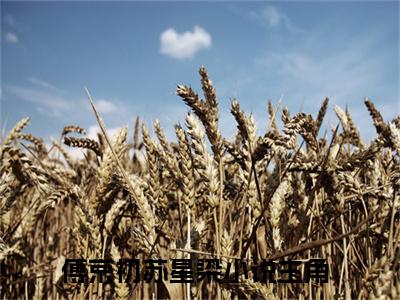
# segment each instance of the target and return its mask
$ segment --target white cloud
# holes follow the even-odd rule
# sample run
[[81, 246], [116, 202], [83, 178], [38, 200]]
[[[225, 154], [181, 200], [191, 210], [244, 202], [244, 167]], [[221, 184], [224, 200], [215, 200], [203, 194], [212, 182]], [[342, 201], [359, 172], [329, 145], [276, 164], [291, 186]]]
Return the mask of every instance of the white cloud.
[[160, 53], [179, 59], [185, 59], [193, 57], [199, 50], [210, 48], [212, 41], [211, 35], [202, 28], [196, 25], [191, 33], [191, 31], [187, 31], [183, 33], [177, 33], [172, 27], [166, 30], [160, 35], [161, 46]]
[[[117, 112], [122, 113], [123, 113], [124, 104], [117, 100], [112, 100], [112, 101], [100, 98], [101, 99], [98, 99], [94, 100], [94, 104], [97, 111], [101, 114], [109, 114]], [[92, 109], [90, 103], [85, 98], [84, 102], [85, 104], [87, 109], [92, 113]]]
[[279, 25], [286, 20], [287, 22], [288, 18], [288, 17], [282, 13], [277, 10], [274, 6], [267, 6], [261, 11], [261, 15], [268, 24], [270, 26], [275, 26]]
[[[282, 47], [265, 50], [264, 54], [253, 59], [246, 64], [238, 66], [235, 72], [228, 72], [226, 76], [215, 82], [220, 99], [237, 96], [243, 109], [247, 112], [254, 112], [255, 120], [265, 120], [265, 105], [268, 98], [276, 100], [283, 94], [283, 105], [287, 106], [291, 113], [295, 113], [300, 109], [308, 113], [315, 115], [325, 96], [330, 97], [330, 107], [321, 132], [331, 125], [335, 128], [337, 119], [331, 111], [335, 103], [344, 109], [347, 105], [363, 137], [369, 139], [375, 135], [370, 116], [364, 104], [364, 97], [369, 96], [375, 102], [377, 107], [381, 112], [385, 120], [390, 120], [399, 114], [400, 106], [397, 89], [388, 77], [387, 66], [391, 63], [398, 63], [398, 59], [393, 60], [391, 53], [376, 50], [381, 41], [378, 34], [370, 34], [364, 37], [355, 37], [353, 41], [338, 48], [334, 47], [330, 48], [320, 40], [322, 34], [319, 30], [308, 37], [306, 41], [302, 39], [293, 41], [294, 48], [288, 47]], [[221, 129], [230, 125], [224, 123], [226, 119], [221, 117]], [[220, 100], [220, 107], [223, 108], [224, 102]], [[265, 129], [265, 122], [260, 125]], [[261, 86], [259, 82], [267, 82]], [[227, 66], [232, 69], [237, 66]]]
[[[4, 87], [4, 91], [9, 94], [15, 96], [19, 100], [27, 101], [34, 104], [36, 110], [43, 115], [49, 115], [55, 117], [59, 117], [66, 116], [72, 113], [76, 116], [85, 114], [91, 110], [87, 100], [82, 97], [73, 97], [61, 89], [44, 80], [33, 77], [28, 78], [28, 80], [33, 86], [10, 85], [6, 84]], [[115, 105], [105, 100], [94, 101], [98, 107], [99, 112], [104, 113], [112, 112], [116, 109]], [[84, 110], [78, 108], [80, 107]]]
[[[57, 116], [66, 111], [69, 111], [78, 105], [87, 108], [87, 110], [91, 111], [90, 105], [86, 99], [73, 99], [69, 97], [65, 97], [65, 92], [61, 89], [44, 80], [35, 77], [31, 77], [27, 80], [36, 86], [34, 87], [30, 87], [10, 85], [5, 85], [5, 90], [23, 100], [36, 104], [38, 111], [44, 114], [49, 114], [49, 109], [52, 114]], [[118, 107], [114, 102], [103, 99], [99, 99], [94, 101], [96, 108], [99, 113], [106, 114], [116, 112]]]
[[30, 77], [29, 79], [28, 77], [28, 81], [36, 85], [47, 89], [51, 89], [57, 91], [61, 91], [61, 90], [57, 88], [48, 82], [34, 77]]
[[301, 93], [310, 96], [317, 96], [322, 100], [326, 95], [342, 101], [353, 96], [355, 92], [363, 90], [367, 93], [370, 82], [376, 82], [379, 75], [371, 71], [377, 69], [380, 63], [380, 57], [369, 56], [368, 61], [364, 57], [365, 53], [359, 52], [353, 52], [352, 49], [346, 49], [341, 52], [325, 56], [320, 58], [304, 53], [295, 52], [277, 53], [270, 53], [260, 60], [256, 61], [262, 66], [275, 69], [277, 78], [281, 78], [281, 84], [287, 92], [290, 87], [290, 92]]
[[5, 24], [6, 24], [11, 27], [14, 27], [16, 24], [14, 17], [11, 15], [6, 15], [4, 18]]
[[5, 38], [6, 42], [12, 44], [18, 43], [19, 41], [19, 40], [16, 34], [9, 32], [7, 34], [6, 32]]
[[304, 33], [304, 31], [298, 27], [294, 25], [291, 19], [283, 12], [275, 6], [268, 5], [263, 8], [257, 11], [252, 11], [247, 14], [248, 17], [255, 22], [262, 25], [267, 26], [271, 28], [278, 28], [282, 27], [294, 33]]
[[[99, 126], [97, 125], [91, 125], [87, 131], [87, 137], [92, 139], [97, 140], [97, 137], [98, 133], [101, 133], [101, 130]], [[112, 128], [106, 128], [107, 133], [108, 137], [112, 140], [115, 135], [120, 131], [121, 127], [116, 127]]]
[[54, 113], [61, 112], [73, 108], [74, 103], [70, 100], [45, 90], [40, 90], [33, 88], [28, 88], [20, 86], [8, 85], [4, 86], [5, 91], [14, 95], [23, 100], [36, 104], [39, 108], [44, 109], [50, 110]]
[[[330, 97], [330, 107], [336, 104], [343, 108], [347, 105], [363, 137], [369, 139], [373, 137], [375, 132], [367, 110], [363, 102], [365, 96], [380, 95], [381, 99], [374, 99], [385, 120], [389, 120], [396, 115], [393, 103], [387, 102], [396, 97], [390, 94], [385, 78], [383, 68], [386, 58], [381, 53], [371, 54], [367, 42], [359, 41], [359, 45], [350, 47], [344, 47], [341, 51], [337, 51], [321, 56], [314, 55], [305, 51], [275, 53], [270, 52], [261, 59], [255, 61], [258, 66], [271, 70], [275, 70], [274, 75], [280, 91], [286, 95], [284, 103], [291, 103], [292, 109], [297, 109], [301, 108], [308, 112], [316, 112], [325, 96]], [[327, 114], [325, 126], [331, 124], [334, 128], [337, 123], [337, 119], [331, 111]], [[392, 107], [392, 110], [386, 108], [386, 106]]]
[[99, 99], [99, 100], [94, 101], [95, 106], [99, 113], [111, 113], [116, 111], [117, 109], [116, 105], [113, 103], [109, 101], [103, 99]]

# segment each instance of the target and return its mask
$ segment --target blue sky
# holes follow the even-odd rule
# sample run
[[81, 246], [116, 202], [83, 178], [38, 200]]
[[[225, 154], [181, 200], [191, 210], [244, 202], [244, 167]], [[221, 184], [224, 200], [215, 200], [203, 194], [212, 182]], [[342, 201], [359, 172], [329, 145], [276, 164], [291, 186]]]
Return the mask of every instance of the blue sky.
[[[235, 122], [229, 113], [231, 97], [237, 97], [247, 114], [252, 112], [262, 135], [267, 123], [266, 101], [271, 98], [275, 104], [282, 95], [284, 104], [293, 113], [303, 110], [315, 115], [324, 97], [331, 97], [330, 107], [333, 112], [333, 105], [348, 106], [364, 137], [370, 139], [375, 133], [363, 101], [365, 96], [371, 97], [387, 121], [399, 114], [399, 2], [375, 2], [186, 2], [53, 2], [1, 2], [1, 69], [2, 85], [1, 126], [9, 129], [23, 116], [30, 116], [32, 120], [27, 131], [46, 138], [50, 136], [58, 137], [63, 127], [68, 124], [78, 124], [94, 132], [96, 121], [84, 93], [84, 85], [89, 88], [109, 129], [127, 124], [131, 126], [137, 114], [150, 126], [155, 119], [159, 119], [169, 136], [173, 136], [173, 125], [178, 122], [183, 123], [188, 109], [175, 93], [176, 84], [188, 84], [201, 93], [198, 71], [199, 65], [205, 65], [216, 88], [221, 110], [221, 131], [230, 137], [235, 131]], [[331, 112], [323, 125], [325, 129], [337, 125]]]

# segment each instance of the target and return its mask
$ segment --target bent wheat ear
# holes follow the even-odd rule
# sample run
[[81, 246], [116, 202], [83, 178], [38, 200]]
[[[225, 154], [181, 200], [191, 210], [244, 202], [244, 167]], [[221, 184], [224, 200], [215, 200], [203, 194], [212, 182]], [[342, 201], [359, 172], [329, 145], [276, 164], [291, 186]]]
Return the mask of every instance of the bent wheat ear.
[[30, 119], [29, 117], [25, 117], [19, 121], [9, 133], [6, 137], [4, 141], [2, 143], [2, 149], [11, 143], [11, 142], [19, 137], [19, 135], [23, 129], [27, 126], [30, 121]]
[[100, 145], [95, 141], [91, 139], [87, 138], [79, 138], [69, 137], [65, 137], [64, 140], [64, 144], [68, 146], [89, 149], [95, 152], [98, 156], [102, 156], [102, 151], [101, 153]]
[[72, 132], [76, 132], [80, 134], [86, 134], [86, 133], [85, 129], [80, 127], [77, 125], [69, 125], [64, 127], [61, 135], [63, 136], [67, 134]]

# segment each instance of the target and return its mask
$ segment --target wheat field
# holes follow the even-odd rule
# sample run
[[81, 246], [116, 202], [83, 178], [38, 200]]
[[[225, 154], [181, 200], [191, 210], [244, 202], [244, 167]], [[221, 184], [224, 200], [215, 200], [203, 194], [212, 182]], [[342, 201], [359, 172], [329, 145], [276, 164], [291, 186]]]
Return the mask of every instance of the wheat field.
[[[147, 128], [137, 117], [131, 139], [125, 126], [113, 137], [107, 135], [107, 129], [92, 103], [101, 130], [97, 140], [88, 138], [84, 129], [76, 125], [66, 125], [58, 140], [53, 139], [50, 147], [41, 139], [29, 134], [29, 118], [24, 118], [1, 140], [0, 157], [0, 225], [1, 299], [294, 299], [400, 299], [400, 117], [386, 122], [371, 100], [365, 99], [365, 107], [369, 112], [377, 133], [370, 143], [364, 142], [348, 110], [335, 106], [337, 126], [330, 129], [323, 121], [329, 106], [329, 99], [324, 100], [316, 116], [301, 112], [293, 115], [281, 104], [268, 103], [265, 122], [267, 129], [259, 135], [252, 115], [244, 112], [236, 99], [232, 99], [231, 112], [237, 123], [236, 136], [230, 141], [220, 134], [217, 95], [205, 68], [199, 69], [203, 98], [188, 86], [179, 85], [175, 92], [191, 110], [182, 124], [175, 126], [176, 140], [168, 141], [160, 123], [155, 122], [153, 128]], [[165, 270], [171, 275], [171, 260], [176, 259], [219, 259], [221, 273], [226, 274], [229, 263], [236, 260], [248, 263], [249, 269], [262, 260], [292, 260], [305, 261], [315, 258], [326, 259], [328, 267], [328, 283], [309, 282], [291, 283], [257, 282], [251, 272], [237, 274], [237, 281], [201, 281], [190, 283], [174, 283], [169, 280], [129, 283], [120, 282], [116, 276], [117, 264], [111, 264], [115, 275], [108, 284], [100, 283], [98, 277], [92, 282], [75, 283], [64, 279], [63, 267], [68, 259], [112, 259], [160, 259], [169, 260]], [[85, 157], [77, 160], [69, 154], [69, 147], [81, 147]], [[279, 117], [284, 126], [277, 126]]]

